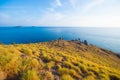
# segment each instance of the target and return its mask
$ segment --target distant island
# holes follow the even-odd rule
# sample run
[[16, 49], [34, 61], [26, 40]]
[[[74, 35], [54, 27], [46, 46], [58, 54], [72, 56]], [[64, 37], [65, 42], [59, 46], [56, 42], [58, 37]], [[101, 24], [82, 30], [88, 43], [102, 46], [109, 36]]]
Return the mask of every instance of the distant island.
[[15, 26], [16, 28], [20, 28], [24, 26]]
[[71, 40], [67, 41], [61, 38], [59, 38], [59, 39], [47, 42], [34, 43], [28, 44], [14, 44], [8, 45], [0, 44], [0, 80], [120, 80], [120, 56], [113, 52], [102, 48], [97, 47], [91, 44], [88, 44], [86, 40], [82, 41], [79, 40], [81, 39]]
[[[25, 26], [16, 26], [14, 27], [19, 28], [20, 28]], [[32, 27], [37, 27], [35, 26], [29, 26]]]

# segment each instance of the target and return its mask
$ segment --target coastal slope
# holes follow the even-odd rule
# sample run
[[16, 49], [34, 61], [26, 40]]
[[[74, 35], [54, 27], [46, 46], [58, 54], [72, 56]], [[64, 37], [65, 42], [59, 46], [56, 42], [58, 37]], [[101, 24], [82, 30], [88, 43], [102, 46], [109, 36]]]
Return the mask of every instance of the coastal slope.
[[111, 51], [101, 48], [98, 47], [91, 44], [87, 44], [78, 40], [74, 40], [68, 41], [60, 39], [56, 40], [54, 40], [49, 42], [45, 42], [26, 44], [15, 44], [7, 45], [1, 44], [0, 47], [0, 80], [120, 80], [120, 63], [119, 65], [120, 60], [120, 56], [117, 54]]

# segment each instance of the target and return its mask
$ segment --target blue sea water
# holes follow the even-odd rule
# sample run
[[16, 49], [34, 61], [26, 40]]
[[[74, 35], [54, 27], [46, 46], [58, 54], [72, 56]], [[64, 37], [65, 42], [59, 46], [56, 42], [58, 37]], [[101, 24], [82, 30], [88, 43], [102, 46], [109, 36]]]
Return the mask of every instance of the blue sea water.
[[80, 28], [74, 27], [0, 27], [0, 42], [2, 43], [9, 44], [14, 42], [17, 43], [32, 43], [48, 41], [54, 40], [60, 38], [58, 37], [62, 37], [67, 40], [75, 39], [80, 38], [82, 40], [86, 40], [89, 42], [87, 43], [93, 44], [100, 47], [110, 50], [114, 51], [115, 52], [120, 53], [120, 28], [100, 28], [88, 27], [90, 28], [86, 27], [78, 27]]

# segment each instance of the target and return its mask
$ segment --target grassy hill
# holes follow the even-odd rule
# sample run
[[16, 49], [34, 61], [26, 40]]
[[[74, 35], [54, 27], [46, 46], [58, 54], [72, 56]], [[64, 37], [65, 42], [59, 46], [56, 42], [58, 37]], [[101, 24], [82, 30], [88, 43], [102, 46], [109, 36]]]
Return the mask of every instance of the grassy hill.
[[90, 44], [91, 45], [86, 45], [77, 41], [53, 40], [55, 41], [47, 42], [36, 43], [26, 44], [17, 44], [5, 45], [1, 44], [0, 47], [0, 80], [120, 80], [120, 56], [112, 52], [95, 46]]

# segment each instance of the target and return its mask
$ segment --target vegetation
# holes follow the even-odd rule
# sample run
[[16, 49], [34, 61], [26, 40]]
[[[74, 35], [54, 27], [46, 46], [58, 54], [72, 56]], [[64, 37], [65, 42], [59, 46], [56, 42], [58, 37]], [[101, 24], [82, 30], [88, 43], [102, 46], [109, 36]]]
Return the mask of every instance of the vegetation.
[[70, 41], [66, 41], [62, 39], [58, 39], [60, 40], [55, 40], [55, 41], [30, 44], [16, 44], [6, 45], [4, 44], [0, 45], [0, 80], [120, 80], [120, 66], [119, 61], [120, 63], [120, 57], [116, 54], [110, 51], [103, 49], [100, 48], [93, 45], [89, 45], [86, 40], [84, 43], [78, 41], [81, 41], [79, 40], [75, 41], [75, 40]]

